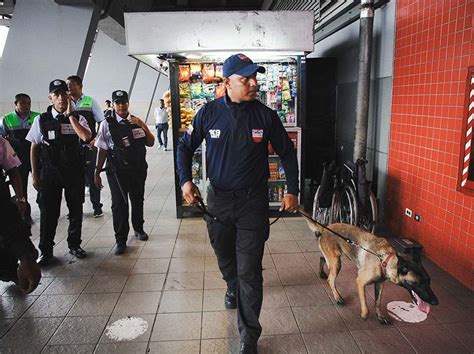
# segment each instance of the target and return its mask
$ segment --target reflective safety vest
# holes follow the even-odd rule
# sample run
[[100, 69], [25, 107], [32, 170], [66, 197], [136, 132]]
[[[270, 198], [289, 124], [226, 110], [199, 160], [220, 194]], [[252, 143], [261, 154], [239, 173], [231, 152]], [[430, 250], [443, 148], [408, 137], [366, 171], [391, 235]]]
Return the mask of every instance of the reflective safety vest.
[[75, 111], [86, 118], [89, 127], [92, 135], [90, 140], [94, 139], [97, 133], [96, 126], [96, 121], [94, 118], [93, 112], [92, 110], [93, 100], [91, 96], [87, 96], [83, 95], [81, 99], [78, 106]]
[[113, 114], [106, 118], [114, 145], [109, 156], [112, 160], [113, 167], [121, 171], [133, 172], [132, 173], [145, 171], [148, 167], [146, 161], [146, 148], [145, 144], [146, 136], [145, 132], [140, 126], [131, 123], [127, 120], [123, 120], [119, 123], [116, 118], [115, 111]]
[[80, 139], [73, 128], [68, 117], [62, 115], [58, 115], [59, 119], [54, 119], [51, 112], [52, 106], [49, 106], [46, 112], [40, 115], [39, 121], [40, 129], [43, 139], [40, 152], [40, 164], [42, 169], [64, 169], [77, 170], [83, 168], [82, 155], [80, 145]]
[[3, 123], [6, 134], [5, 138], [9, 141], [15, 151], [20, 159], [23, 165], [29, 169], [31, 169], [30, 162], [30, 148], [31, 144], [26, 138], [35, 118], [40, 114], [36, 112], [30, 112], [30, 116], [24, 121], [19, 117], [15, 111], [6, 114], [3, 118]]

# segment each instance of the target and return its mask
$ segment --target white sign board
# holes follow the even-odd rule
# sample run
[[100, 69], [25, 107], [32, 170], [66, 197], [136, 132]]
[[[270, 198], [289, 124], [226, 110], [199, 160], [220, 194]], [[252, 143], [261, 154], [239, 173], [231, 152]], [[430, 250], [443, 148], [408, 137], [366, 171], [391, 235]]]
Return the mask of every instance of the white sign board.
[[274, 51], [301, 53], [314, 50], [313, 33], [314, 15], [312, 11], [257, 11], [245, 12], [239, 11], [225, 12], [206, 11], [202, 12], [167, 12], [125, 13], [126, 44], [129, 55], [156, 54], [222, 52]]

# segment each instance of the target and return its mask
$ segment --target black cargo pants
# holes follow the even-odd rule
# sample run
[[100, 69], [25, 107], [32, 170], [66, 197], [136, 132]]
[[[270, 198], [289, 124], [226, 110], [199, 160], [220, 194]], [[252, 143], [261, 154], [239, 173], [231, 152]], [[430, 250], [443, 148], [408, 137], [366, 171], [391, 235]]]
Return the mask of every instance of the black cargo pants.
[[37, 200], [40, 210], [40, 238], [39, 247], [42, 253], [48, 255], [52, 255], [56, 230], [60, 213], [63, 189], [69, 213], [69, 222], [67, 242], [70, 249], [81, 246], [81, 238], [83, 211], [84, 195], [84, 170], [81, 168], [68, 169], [49, 171], [41, 170], [41, 180], [42, 188], [38, 193]]
[[266, 184], [256, 188], [247, 190], [229, 191], [223, 191], [210, 186], [208, 196], [208, 211], [219, 218], [217, 222], [207, 216], [205, 217], [211, 244], [217, 257], [220, 270], [229, 288], [235, 288], [237, 296], [238, 326], [242, 343], [255, 344], [260, 336], [262, 329], [259, 320], [263, 297], [262, 259], [264, 252], [264, 245], [269, 236], [269, 219], [268, 188]]
[[139, 232], [143, 232], [144, 219], [143, 216], [145, 183], [147, 175], [147, 169], [141, 171], [127, 172], [118, 171], [116, 175], [111, 172], [107, 172], [107, 178], [111, 194], [112, 204], [111, 208], [116, 242], [119, 245], [125, 245], [127, 241], [128, 235], [130, 229], [129, 222], [129, 207], [127, 203], [130, 199], [131, 209], [131, 220], [134, 231]]

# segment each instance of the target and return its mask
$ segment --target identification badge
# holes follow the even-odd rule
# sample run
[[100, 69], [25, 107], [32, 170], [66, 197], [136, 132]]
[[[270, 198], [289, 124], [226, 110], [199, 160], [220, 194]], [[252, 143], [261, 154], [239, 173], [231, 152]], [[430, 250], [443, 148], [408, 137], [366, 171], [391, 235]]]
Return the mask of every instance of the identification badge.
[[255, 143], [259, 143], [262, 142], [263, 138], [263, 129], [252, 129], [252, 139]]
[[76, 134], [75, 130], [73, 128], [72, 124], [61, 124], [61, 134], [65, 135], [69, 135]]
[[136, 139], [142, 138], [146, 135], [143, 129], [141, 128], [136, 128], [132, 129], [133, 138]]
[[55, 138], [55, 132], [54, 130], [50, 130], [49, 132], [48, 130], [48, 140], [54, 140]]
[[123, 136], [125, 137], [122, 137], [122, 142], [124, 146], [125, 147], [129, 147], [131, 145], [129, 140], [127, 136]]

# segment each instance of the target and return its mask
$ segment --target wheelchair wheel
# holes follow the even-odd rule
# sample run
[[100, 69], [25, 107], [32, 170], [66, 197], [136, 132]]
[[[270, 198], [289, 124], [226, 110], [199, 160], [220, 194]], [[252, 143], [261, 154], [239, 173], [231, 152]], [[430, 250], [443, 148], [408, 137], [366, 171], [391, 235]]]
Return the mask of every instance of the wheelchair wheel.
[[378, 209], [376, 197], [372, 191], [370, 191], [369, 198], [369, 203], [367, 203], [367, 210], [363, 213], [361, 213], [359, 223], [359, 227], [369, 232], [373, 233], [378, 222]]
[[355, 225], [357, 224], [358, 216], [358, 209], [356, 199], [356, 195], [354, 189], [348, 185], [344, 185], [343, 188], [339, 189], [334, 193], [333, 198], [332, 211], [330, 221], [330, 223], [343, 223]]
[[321, 187], [322, 186], [318, 186], [315, 195], [313, 202], [313, 210], [312, 215], [313, 219], [320, 223], [324, 225], [328, 225], [330, 222], [331, 207], [328, 208], [320, 207]]

